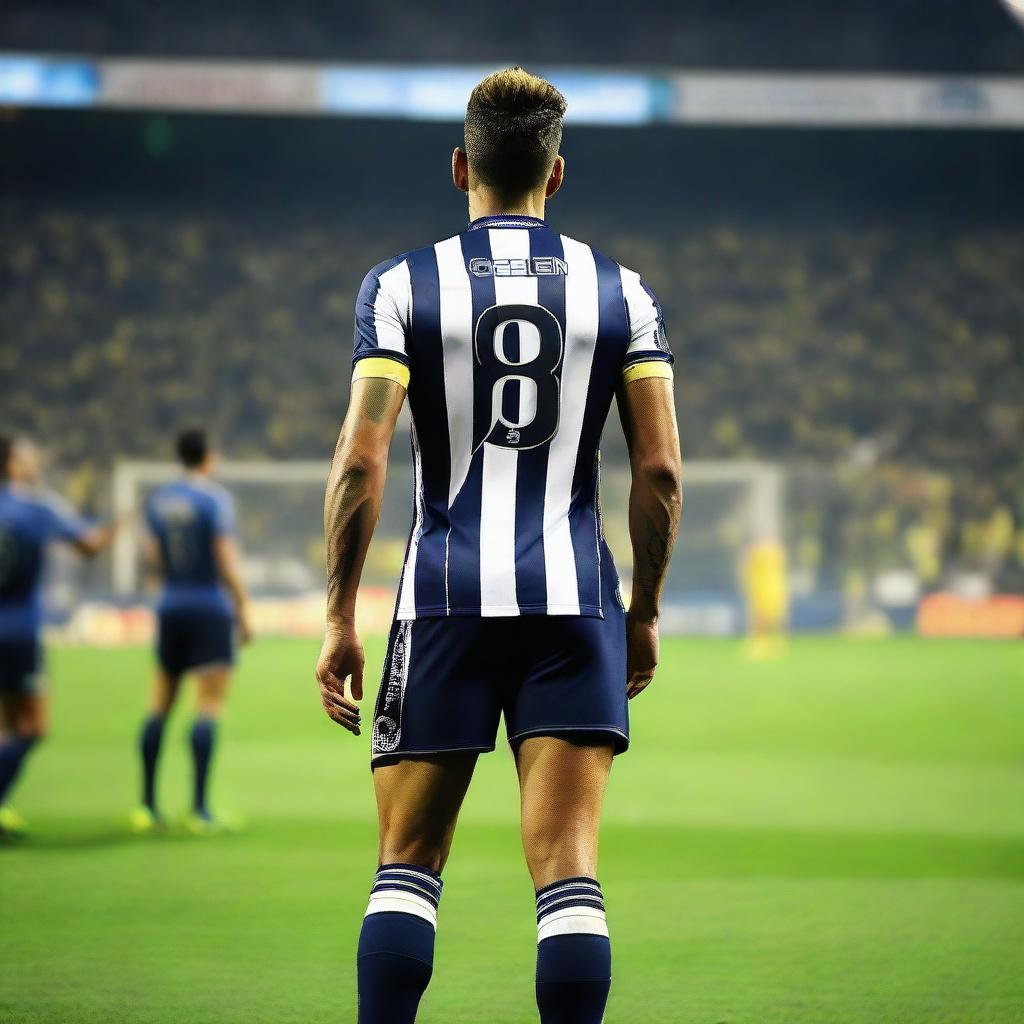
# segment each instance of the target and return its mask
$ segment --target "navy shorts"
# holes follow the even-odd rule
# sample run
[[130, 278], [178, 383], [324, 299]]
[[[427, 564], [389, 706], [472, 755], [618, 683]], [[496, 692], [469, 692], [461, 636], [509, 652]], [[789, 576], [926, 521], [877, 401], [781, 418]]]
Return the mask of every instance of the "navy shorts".
[[503, 713], [508, 739], [512, 747], [531, 735], [560, 735], [582, 741], [613, 742], [617, 754], [625, 750], [629, 742], [626, 679], [625, 616], [616, 593], [606, 588], [603, 619], [582, 616], [456, 617], [393, 622], [372, 729], [372, 765], [388, 764], [408, 755], [455, 751], [493, 751], [500, 717]]
[[32, 638], [13, 640], [0, 640], [0, 693], [20, 696], [29, 696], [41, 694], [45, 689], [42, 648], [37, 639]]
[[200, 669], [231, 666], [234, 661], [234, 621], [231, 615], [215, 609], [168, 609], [158, 614], [158, 632], [157, 653], [159, 664], [168, 675], [175, 677]]

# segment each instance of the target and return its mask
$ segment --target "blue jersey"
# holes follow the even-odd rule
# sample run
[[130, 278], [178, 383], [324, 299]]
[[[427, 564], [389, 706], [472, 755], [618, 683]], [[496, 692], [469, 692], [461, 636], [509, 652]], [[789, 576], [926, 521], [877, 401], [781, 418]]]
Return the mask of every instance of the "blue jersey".
[[234, 534], [235, 514], [231, 496], [224, 488], [198, 475], [163, 486], [151, 494], [146, 504], [146, 517], [149, 528], [158, 545], [163, 577], [163, 587], [159, 606], [161, 611], [180, 609], [219, 610], [230, 614], [230, 599], [222, 583], [215, 550], [217, 537]]
[[13, 486], [2, 486], [0, 490], [0, 640], [33, 640], [37, 637], [42, 619], [41, 589], [47, 544], [55, 540], [72, 543], [84, 539], [90, 526], [54, 496], [36, 493]]
[[367, 275], [357, 299], [353, 378], [386, 377], [407, 386], [411, 414], [415, 485], [414, 521], [399, 591], [397, 617], [402, 620], [436, 616], [603, 615], [602, 575], [615, 572], [603, 537], [599, 492], [599, 441], [612, 399], [621, 381], [643, 376], [671, 376], [671, 359], [659, 304], [639, 276], [584, 244], [555, 232], [542, 220], [516, 215], [479, 218], [459, 235], [382, 263]]

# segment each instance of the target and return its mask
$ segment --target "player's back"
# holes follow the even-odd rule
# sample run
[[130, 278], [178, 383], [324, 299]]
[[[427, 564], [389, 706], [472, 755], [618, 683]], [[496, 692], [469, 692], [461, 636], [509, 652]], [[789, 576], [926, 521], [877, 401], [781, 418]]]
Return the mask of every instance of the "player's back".
[[85, 524], [55, 496], [3, 485], [0, 489], [0, 634], [31, 632], [37, 628], [40, 614], [40, 595], [47, 545], [52, 540], [75, 541], [85, 532]]
[[164, 586], [160, 605], [163, 609], [180, 604], [214, 607], [225, 611], [231, 607], [222, 585], [216, 550], [217, 537], [234, 530], [234, 509], [229, 493], [219, 485], [198, 476], [180, 480], [157, 489], [147, 501], [146, 516], [149, 529], [158, 547]]
[[602, 616], [608, 580], [618, 580], [603, 538], [599, 491], [599, 440], [614, 395], [625, 374], [646, 375], [671, 363], [657, 301], [639, 278], [589, 246], [558, 233], [536, 218], [497, 215], [476, 220], [461, 234], [379, 265], [367, 276], [357, 302], [354, 377], [391, 376], [407, 384], [412, 420], [416, 504], [414, 525], [399, 592], [399, 619], [447, 615], [511, 616], [529, 614]]

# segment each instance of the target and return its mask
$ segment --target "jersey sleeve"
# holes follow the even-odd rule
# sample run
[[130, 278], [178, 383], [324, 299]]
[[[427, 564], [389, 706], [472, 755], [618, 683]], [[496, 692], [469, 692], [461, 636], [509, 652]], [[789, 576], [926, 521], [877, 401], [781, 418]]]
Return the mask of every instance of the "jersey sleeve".
[[622, 268], [623, 295], [626, 306], [630, 333], [630, 338], [623, 366], [623, 378], [625, 382], [650, 377], [672, 378], [673, 357], [667, 341], [662, 311], [657, 299], [638, 273]]
[[53, 495], [47, 495], [45, 501], [48, 520], [48, 534], [50, 538], [69, 543], [75, 543], [84, 539], [89, 533], [92, 527], [90, 523], [78, 515], [76, 511], [62, 499]]
[[353, 359], [353, 381], [364, 378], [381, 378], [393, 380], [404, 388], [408, 387], [410, 376], [407, 342], [410, 324], [411, 299], [411, 282], [408, 263], [403, 257], [377, 265], [364, 279], [356, 301]]
[[155, 537], [157, 535], [159, 526], [156, 515], [155, 502], [155, 491], [147, 496], [143, 508], [143, 520], [146, 531]]
[[216, 495], [213, 505], [213, 519], [214, 533], [218, 536], [234, 536], [237, 528], [237, 520], [235, 507], [233, 499], [226, 490]]

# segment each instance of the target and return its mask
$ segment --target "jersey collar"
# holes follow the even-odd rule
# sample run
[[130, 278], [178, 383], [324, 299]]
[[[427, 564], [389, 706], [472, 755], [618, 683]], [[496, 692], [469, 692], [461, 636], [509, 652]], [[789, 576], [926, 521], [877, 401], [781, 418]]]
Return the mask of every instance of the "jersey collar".
[[475, 230], [481, 228], [507, 227], [512, 228], [528, 228], [547, 227], [546, 220], [530, 216], [509, 214], [482, 216], [470, 222], [468, 230]]

